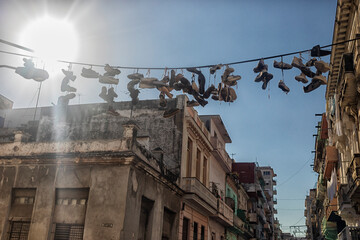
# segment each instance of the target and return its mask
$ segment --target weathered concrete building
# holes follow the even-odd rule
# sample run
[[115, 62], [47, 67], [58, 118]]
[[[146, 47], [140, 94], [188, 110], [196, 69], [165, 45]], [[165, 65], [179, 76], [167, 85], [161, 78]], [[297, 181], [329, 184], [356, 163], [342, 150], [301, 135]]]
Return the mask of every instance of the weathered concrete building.
[[129, 102], [115, 103], [113, 107], [117, 114], [108, 114], [108, 104], [76, 105], [61, 109], [57, 107], [46, 107], [37, 109], [38, 113], [33, 121], [34, 109], [6, 110], [4, 126], [0, 130], [0, 239], [157, 239], [176, 239], [178, 235], [178, 224], [181, 207], [180, 203], [183, 192], [178, 186], [182, 145], [182, 120], [185, 97], [180, 97], [168, 102], [170, 106], [182, 109], [174, 118], [164, 119], [162, 115], [163, 110], [158, 108], [158, 101], [143, 101], [132, 110]]

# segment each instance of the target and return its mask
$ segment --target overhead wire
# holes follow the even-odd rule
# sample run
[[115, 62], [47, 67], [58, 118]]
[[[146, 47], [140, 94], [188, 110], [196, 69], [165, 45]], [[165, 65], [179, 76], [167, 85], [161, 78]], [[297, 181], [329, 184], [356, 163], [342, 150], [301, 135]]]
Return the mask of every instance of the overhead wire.
[[[163, 70], [167, 69], [169, 70], [174, 69], [174, 70], [178, 69], [195, 68], [209, 68], [217, 64], [213, 64], [209, 65], [190, 66], [184, 67], [147, 67], [125, 66], [112, 66], [112, 67], [121, 69], [140, 70]], [[221, 65], [235, 65], [247, 63], [254, 62], [258, 61], [262, 59], [264, 60], [282, 57], [292, 55], [299, 54], [312, 51], [310, 48], [305, 50], [298, 51], [286, 53], [271, 56], [252, 59], [245, 60], [241, 61], [225, 63]], [[99, 64], [80, 62], [61, 60], [57, 60], [58, 62], [77, 65], [90, 66], [103, 67], [106, 65]], [[319, 48], [325, 48], [342, 44], [358, 40], [360, 37], [343, 41], [322, 46]], [[38, 56], [34, 56], [6, 51], [0, 50], [1, 53], [9, 54], [26, 57], [35, 58], [39, 58]], [[9, 42], [5, 41], [10, 44], [7, 45], [13, 44], [12, 45], [24, 50], [27, 49], [32, 51], [32, 49], [27, 48], [14, 43]], [[4, 40], [0, 41], [0, 42], [4, 42]]]

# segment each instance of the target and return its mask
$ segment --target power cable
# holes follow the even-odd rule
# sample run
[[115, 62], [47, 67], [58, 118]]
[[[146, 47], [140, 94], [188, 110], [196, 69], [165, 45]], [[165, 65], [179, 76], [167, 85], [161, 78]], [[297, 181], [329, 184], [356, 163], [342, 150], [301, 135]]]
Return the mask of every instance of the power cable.
[[305, 162], [303, 166], [299, 169], [287, 179], [283, 182], [282, 182], [277, 186], [281, 186], [286, 183], [299, 173], [308, 163], [311, 159], [309, 159], [309, 160]]
[[17, 44], [7, 41], [6, 41], [2, 39], [0, 39], [0, 43], [6, 44], [11, 46], [17, 48], [30, 52], [34, 52], [35, 51], [31, 49]]
[[[169, 70], [174, 69], [199, 68], [209, 68], [217, 64], [213, 64], [211, 65], [202, 65], [198, 66], [182, 67], [144, 67], [122, 66], [112, 66], [112, 67], [121, 69], [144, 70], [165, 70], [165, 69]], [[258, 60], [264, 59], [264, 60], [276, 58], [303, 53], [311, 51], [311, 49], [306, 49], [308, 50], [304, 50], [293, 52], [270, 56], [266, 57], [259, 58], [240, 61], [227, 63], [223, 64], [224, 65], [236, 65], [246, 63], [260, 61]], [[62, 60], [58, 60], [58, 62], [66, 63], [70, 64], [79, 65], [90, 66], [103, 67], [106, 65], [88, 63], [80, 62], [75, 62]], [[357, 38], [351, 39], [323, 46], [318, 47], [320, 48], [325, 48], [350, 42], [360, 39], [359, 37]], [[1, 53], [16, 55], [26, 57], [34, 58], [38, 58], [40, 57], [28, 55], [16, 53], [0, 50]], [[31, 49], [12, 43], [10, 43], [26, 49], [31, 50]]]

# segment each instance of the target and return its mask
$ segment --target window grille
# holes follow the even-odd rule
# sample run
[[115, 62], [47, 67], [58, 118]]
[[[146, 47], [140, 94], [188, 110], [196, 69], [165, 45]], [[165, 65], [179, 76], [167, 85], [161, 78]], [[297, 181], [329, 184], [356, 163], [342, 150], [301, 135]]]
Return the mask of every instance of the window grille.
[[10, 223], [10, 227], [9, 240], [27, 240], [30, 226], [30, 222], [28, 221], [11, 221]]
[[83, 239], [84, 225], [66, 224], [56, 224], [55, 235], [54, 240], [81, 240]]

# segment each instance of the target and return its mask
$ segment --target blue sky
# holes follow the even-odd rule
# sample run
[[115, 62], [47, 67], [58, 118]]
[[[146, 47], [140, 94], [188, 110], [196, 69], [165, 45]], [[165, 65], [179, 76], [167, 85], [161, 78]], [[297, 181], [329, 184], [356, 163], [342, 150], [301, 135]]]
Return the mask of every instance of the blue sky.
[[[332, 42], [332, 38], [336, 7], [336, 1], [323, 0], [311, 1], [280, 0], [272, 1], [262, 0], [248, 1], [184, 1], [68, 1], [69, 5], [63, 7], [40, 1], [0, 1], [0, 38], [18, 43], [21, 32], [30, 21], [45, 14], [59, 18], [67, 18], [69, 22], [73, 23], [79, 38], [80, 45], [77, 56], [74, 60], [97, 64], [156, 67], [175, 67], [224, 63], [263, 57], [301, 50], [308, 49], [317, 44], [326, 45]], [[285, 71], [285, 82], [291, 90], [286, 96], [277, 86], [281, 76], [281, 71], [272, 67], [273, 60], [266, 60], [274, 77], [270, 84], [270, 90], [261, 90], [261, 84], [253, 82], [256, 75], [252, 71], [256, 63], [234, 65], [235, 73], [243, 76], [236, 88], [238, 99], [232, 104], [211, 101], [205, 108], [197, 107], [199, 114], [220, 114], [232, 139], [232, 143], [227, 146], [228, 153], [234, 153], [235, 161], [257, 161], [261, 165], [269, 165], [273, 167], [278, 176], [278, 217], [285, 231], [290, 231], [286, 226], [295, 225], [304, 225], [304, 199], [310, 188], [314, 187], [317, 178], [310, 166], [313, 160], [315, 126], [320, 119], [314, 115], [325, 111], [325, 85], [308, 94], [303, 93], [302, 84], [293, 79], [300, 72], [296, 69]], [[37, 83], [23, 79], [7, 69], [0, 69], [0, 93], [13, 100], [16, 107], [31, 107], [35, 105], [35, 95], [38, 87]], [[74, 84], [80, 94], [72, 103], [100, 102], [99, 94], [101, 86], [98, 82], [78, 77]], [[50, 105], [60, 94], [60, 84], [63, 77], [58, 67], [53, 67], [50, 79], [44, 82], [40, 100], [40, 106]], [[130, 100], [126, 88], [128, 70], [124, 70], [120, 77], [120, 83], [116, 90], [119, 95], [118, 100]], [[0, 64], [19, 66], [22, 64], [21, 58], [0, 54]], [[140, 93], [140, 99], [156, 98], [158, 94], [155, 90], [145, 90]], [[164, 71], [151, 71], [151, 76], [161, 77]], [[73, 66], [74, 73], [79, 75], [81, 66]], [[19, 52], [2, 44], [0, 49]], [[291, 63], [293, 56], [284, 57], [285, 62]], [[203, 70], [208, 81], [208, 69]], [[221, 76], [217, 76], [217, 84]], [[63, 69], [68, 66], [60, 65]]]

